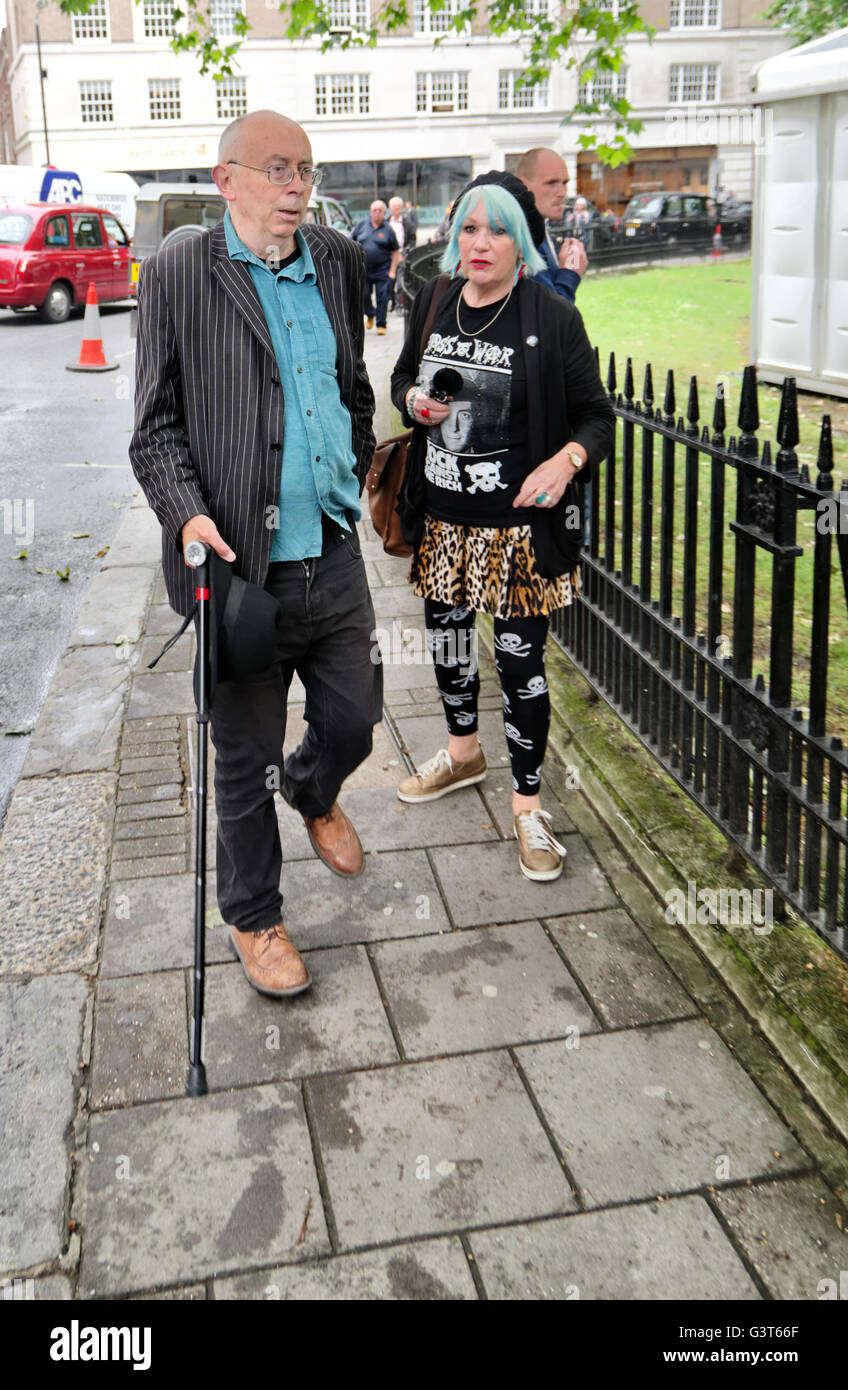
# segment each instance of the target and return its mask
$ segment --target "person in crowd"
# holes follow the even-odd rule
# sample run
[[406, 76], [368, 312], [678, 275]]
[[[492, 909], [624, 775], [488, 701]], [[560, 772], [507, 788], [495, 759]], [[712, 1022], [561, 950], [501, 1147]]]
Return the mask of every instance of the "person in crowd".
[[[400, 249], [398, 265], [402, 264], [406, 253], [415, 243], [415, 236], [408, 219], [405, 215], [403, 200], [398, 196], [394, 196], [389, 200], [387, 225], [391, 228]], [[395, 308], [397, 290], [397, 273], [390, 284], [389, 308]]]
[[418, 212], [416, 208], [410, 200], [406, 200], [404, 204], [404, 215], [410, 231], [409, 245], [411, 247], [415, 245], [417, 240], [418, 218]]
[[[429, 281], [415, 298], [407, 336], [390, 381], [392, 398], [413, 433], [399, 505], [404, 535], [414, 548], [410, 578], [425, 601], [426, 629], [447, 724], [448, 743], [397, 788], [402, 802], [428, 802], [484, 780], [488, 766], [477, 733], [479, 678], [472, 650], [475, 612], [488, 612], [494, 619], [495, 661], [503, 693], [504, 724], [513, 777], [512, 805], [521, 871], [530, 879], [550, 880], [560, 876], [566, 849], [553, 837], [551, 816], [541, 805], [540, 786], [550, 715], [544, 658], [549, 613], [571, 603], [579, 588], [582, 483], [588, 472], [610, 451], [615, 418], [578, 310], [564, 298], [550, 294], [538, 279], [545, 263], [533, 244], [528, 218], [539, 218], [531, 194], [519, 181], [517, 197], [485, 177], [458, 197], [441, 266], [450, 276]], [[441, 294], [427, 343], [420, 339], [436, 291]]]
[[[302, 224], [311, 190], [321, 179], [304, 129], [272, 110], [240, 116], [223, 131], [213, 177], [228, 207], [219, 225], [143, 260], [139, 279], [135, 427], [130, 447], [131, 466], [163, 528], [163, 565], [170, 603], [183, 615], [192, 612], [193, 573], [182, 561], [188, 542], [201, 540], [248, 582], [265, 588], [283, 611], [277, 660], [259, 676], [218, 680], [210, 710], [215, 754], [218, 904], [249, 982], [260, 992], [278, 997], [298, 994], [311, 985], [310, 975], [283, 924], [280, 885], [282, 855], [275, 809], [276, 788], [303, 818], [314, 850], [328, 867], [347, 877], [363, 869], [362, 844], [336, 799], [344, 779], [368, 756], [382, 709], [382, 667], [372, 661], [374, 616], [356, 530], [360, 494], [373, 452], [373, 395], [363, 361], [364, 256], [361, 247], [330, 227]], [[306, 687], [306, 735], [282, 763], [288, 689], [296, 671]]]
[[387, 330], [387, 308], [401, 254], [399, 245], [393, 231], [386, 221], [387, 205], [379, 198], [371, 203], [368, 218], [361, 219], [355, 226], [352, 233], [352, 239], [364, 248], [366, 260], [366, 278], [363, 305], [367, 329], [373, 329], [376, 315], [377, 333], [383, 336]]
[[557, 152], [549, 148], [537, 147], [527, 151], [521, 156], [516, 167], [516, 174], [533, 195], [536, 207], [544, 220], [541, 238], [533, 240], [546, 265], [536, 278], [563, 297], [574, 302], [579, 283], [587, 268], [588, 260], [583, 243], [578, 238], [565, 238], [558, 252], [554, 248], [547, 225], [549, 221], [557, 222], [562, 218], [568, 180], [566, 163]]
[[584, 196], [577, 196], [573, 208], [567, 215], [565, 219], [566, 226], [576, 240], [584, 246], [588, 244], [590, 227], [592, 220], [592, 213]]
[[437, 227], [431, 238], [431, 244], [442, 244], [447, 240], [449, 229], [453, 202], [449, 202], [446, 206], [444, 215]]

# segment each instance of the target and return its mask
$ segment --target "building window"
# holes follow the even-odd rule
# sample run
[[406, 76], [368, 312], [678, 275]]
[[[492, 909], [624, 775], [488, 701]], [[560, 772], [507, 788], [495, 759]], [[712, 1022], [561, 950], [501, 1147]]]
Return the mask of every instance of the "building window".
[[549, 102], [549, 88], [547, 79], [534, 86], [517, 85], [524, 72], [521, 68], [512, 70], [499, 70], [498, 106], [499, 110], [547, 109]]
[[144, 0], [143, 13], [144, 37], [148, 38], [171, 37], [173, 33], [173, 17], [174, 3], [170, 0]]
[[593, 78], [579, 87], [578, 99], [582, 103], [598, 102], [610, 97], [618, 99], [626, 97], [628, 72], [626, 68], [622, 68], [617, 72], [607, 70], [597, 72]]
[[433, 113], [467, 111], [469, 107], [469, 74], [466, 70], [458, 72], [436, 72], [416, 73], [416, 112]]
[[425, 0], [415, 0], [414, 7], [414, 32], [418, 34], [437, 33], [444, 33], [448, 31], [452, 20], [459, 10], [459, 0], [446, 0], [443, 8], [435, 12], [429, 8]]
[[94, 0], [87, 12], [83, 14], [73, 14], [72, 19], [72, 32], [74, 40], [97, 40], [109, 38], [108, 10], [107, 0]]
[[247, 113], [246, 77], [225, 77], [216, 84], [216, 115], [218, 119], [231, 121]]
[[151, 121], [171, 121], [181, 119], [180, 79], [148, 79], [150, 117]]
[[370, 108], [370, 79], [368, 74], [333, 74], [315, 76], [315, 111], [317, 116], [368, 115]]
[[99, 124], [113, 122], [112, 89], [111, 80], [88, 80], [79, 82], [81, 119], [83, 124]]
[[209, 19], [212, 32], [216, 38], [228, 38], [233, 36], [236, 15], [238, 11], [238, 0], [209, 0]]
[[669, 88], [669, 103], [710, 102], [718, 99], [718, 87], [719, 65], [715, 63], [687, 63], [670, 65]]
[[331, 30], [362, 30], [367, 27], [368, 19], [368, 0], [327, 0], [326, 7]]
[[681, 27], [714, 28], [721, 27], [720, 0], [670, 0], [670, 27], [675, 28]]

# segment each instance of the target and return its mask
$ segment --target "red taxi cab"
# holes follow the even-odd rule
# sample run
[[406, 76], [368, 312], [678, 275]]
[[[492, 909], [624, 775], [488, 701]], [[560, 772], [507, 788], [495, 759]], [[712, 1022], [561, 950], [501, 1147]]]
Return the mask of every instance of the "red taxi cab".
[[95, 283], [100, 303], [130, 298], [131, 240], [116, 217], [107, 211], [79, 204], [31, 203], [0, 203], [0, 308], [21, 309], [35, 306], [44, 322], [58, 323], [67, 319], [72, 307], [85, 305], [89, 283]]

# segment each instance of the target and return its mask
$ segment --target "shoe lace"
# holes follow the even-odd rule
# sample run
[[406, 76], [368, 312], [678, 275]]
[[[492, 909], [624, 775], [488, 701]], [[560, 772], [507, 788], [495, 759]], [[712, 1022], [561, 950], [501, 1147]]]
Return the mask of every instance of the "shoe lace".
[[453, 772], [453, 763], [446, 747], [438, 750], [434, 757], [420, 767], [419, 772], [419, 776], [427, 776], [431, 774], [437, 774], [444, 771], [449, 772]]
[[528, 850], [537, 850], [552, 851], [564, 856], [567, 849], [554, 837], [550, 829], [552, 818], [550, 813], [540, 810], [533, 810], [521, 814], [519, 819], [527, 841]]

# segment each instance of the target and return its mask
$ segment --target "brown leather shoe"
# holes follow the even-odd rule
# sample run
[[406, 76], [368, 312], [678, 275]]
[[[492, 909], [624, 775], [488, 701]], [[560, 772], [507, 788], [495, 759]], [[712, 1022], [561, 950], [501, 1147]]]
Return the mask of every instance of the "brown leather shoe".
[[334, 872], [346, 877], [359, 875], [363, 868], [363, 852], [357, 833], [337, 801], [325, 815], [314, 817], [303, 817], [311, 843], [317, 854]]
[[250, 984], [261, 993], [275, 997], [286, 997], [296, 995], [308, 989], [312, 982], [307, 967], [295, 947], [288, 939], [284, 926], [281, 922], [258, 932], [241, 931], [234, 927], [230, 927], [229, 938], [231, 946], [241, 961]]

